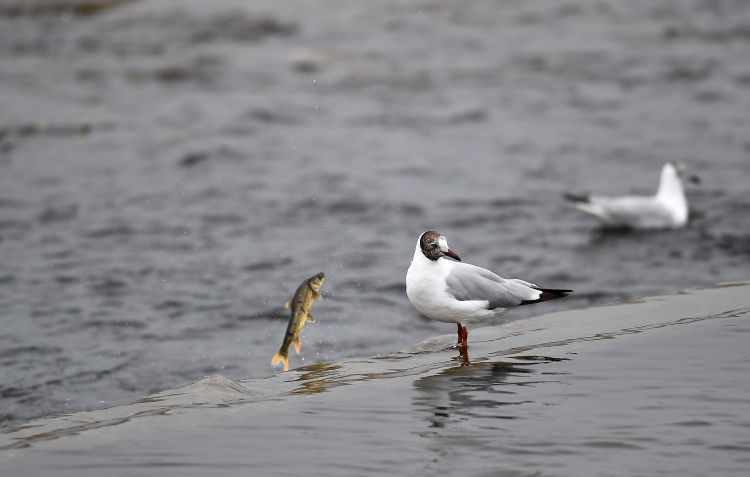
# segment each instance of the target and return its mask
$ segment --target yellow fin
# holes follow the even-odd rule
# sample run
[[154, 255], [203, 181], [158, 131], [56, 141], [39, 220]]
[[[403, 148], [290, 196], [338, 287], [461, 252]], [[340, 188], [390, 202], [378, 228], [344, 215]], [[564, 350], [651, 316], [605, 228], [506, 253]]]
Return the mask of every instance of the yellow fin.
[[276, 353], [276, 354], [272, 359], [272, 364], [274, 365], [278, 363], [279, 361], [283, 360], [284, 368], [285, 371], [288, 371], [289, 367], [288, 362], [288, 357], [286, 356], [281, 355], [280, 353]]
[[299, 336], [298, 336], [293, 340], [293, 344], [296, 352], [299, 354], [299, 351], [301, 347], [301, 341]]
[[291, 306], [291, 302], [289, 301], [287, 301], [285, 305], [285, 308], [290, 308]]
[[309, 312], [306, 319], [306, 321], [312, 323], [316, 323], [316, 321], [314, 317]]
[[314, 294], [314, 299], [316, 299], [320, 301], [322, 301], [323, 297], [319, 292], [315, 291], [314, 290], [315, 296]]

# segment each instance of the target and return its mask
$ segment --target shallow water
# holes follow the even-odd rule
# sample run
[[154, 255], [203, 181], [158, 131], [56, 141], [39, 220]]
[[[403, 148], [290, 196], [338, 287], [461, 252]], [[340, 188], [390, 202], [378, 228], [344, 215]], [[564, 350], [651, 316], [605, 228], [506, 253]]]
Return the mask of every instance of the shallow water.
[[[420, 317], [405, 299], [403, 281], [417, 236], [429, 227], [442, 231], [464, 260], [547, 286], [576, 289], [570, 298], [512, 312], [510, 319], [746, 278], [750, 257], [749, 175], [750, 63], [746, 56], [750, 3], [739, 1], [633, 1], [449, 2], [249, 2], [143, 1], [89, 14], [43, 9], [0, 9], [0, 426], [52, 413], [105, 407], [218, 373], [234, 379], [266, 377], [288, 320], [283, 306], [303, 278], [325, 271], [324, 302], [313, 305], [318, 324], [305, 327], [301, 354], [291, 366], [389, 352], [453, 330]], [[702, 187], [688, 189], [694, 214], [688, 229], [660, 233], [605, 233], [560, 200], [564, 191], [650, 192], [663, 161], [683, 160], [704, 179]]]
[[233, 382], [219, 376], [140, 400], [131, 405], [37, 420], [0, 434], [0, 467], [13, 476], [121, 474], [134, 475], [248, 475], [436, 475], [587, 475], [598, 476], [635, 475], [742, 476], [750, 460], [750, 383], [745, 379], [750, 361], [747, 344], [750, 322], [749, 283], [641, 300], [636, 303], [551, 314], [478, 331], [469, 350], [473, 364], [463, 367], [454, 350], [445, 348], [453, 338], [447, 334], [404, 351], [372, 359], [354, 359], [316, 364], [267, 378]]

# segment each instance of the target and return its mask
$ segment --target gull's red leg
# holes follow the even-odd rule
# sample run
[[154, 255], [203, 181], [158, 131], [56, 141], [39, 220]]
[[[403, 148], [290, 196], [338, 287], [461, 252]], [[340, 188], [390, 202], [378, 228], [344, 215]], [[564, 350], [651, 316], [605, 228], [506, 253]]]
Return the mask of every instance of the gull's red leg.
[[462, 341], [462, 325], [459, 323], [457, 323], [457, 334], [458, 336], [456, 345], [457, 347], [461, 345]]
[[461, 341], [460, 352], [463, 359], [462, 365], [466, 366], [470, 365], [468, 354], [468, 348], [467, 344], [468, 336], [468, 330], [464, 325], [461, 332]]
[[458, 349], [462, 358], [462, 366], [468, 366], [471, 364], [468, 355], [468, 351], [466, 347], [462, 347]]

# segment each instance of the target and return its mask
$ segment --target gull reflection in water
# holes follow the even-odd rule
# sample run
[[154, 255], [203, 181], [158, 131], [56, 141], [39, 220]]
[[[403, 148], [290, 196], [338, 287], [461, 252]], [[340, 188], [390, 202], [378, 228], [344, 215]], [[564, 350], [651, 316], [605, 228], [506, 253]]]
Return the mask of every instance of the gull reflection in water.
[[496, 419], [511, 419], [515, 417], [509, 407], [529, 402], [516, 398], [515, 386], [534, 383], [530, 378], [534, 372], [527, 363], [491, 362], [482, 362], [469, 365], [463, 364], [442, 370], [439, 374], [422, 377], [414, 381], [415, 393], [412, 402], [414, 407], [429, 423], [431, 428], [443, 428], [449, 421], [472, 416], [490, 417]]
[[528, 419], [542, 403], [531, 397], [538, 395], [532, 388], [542, 384], [557, 382], [564, 373], [559, 370], [542, 369], [546, 363], [567, 359], [539, 356], [515, 356], [505, 361], [494, 362], [484, 361], [466, 365], [461, 358], [456, 359], [460, 364], [442, 370], [436, 374], [421, 377], [413, 381], [412, 411], [418, 423], [413, 433], [419, 436], [427, 456], [422, 462], [421, 474], [429, 475], [462, 473], [468, 475], [518, 475], [503, 468], [504, 460], [497, 458], [504, 452], [514, 452], [514, 430], [518, 428], [517, 419]]

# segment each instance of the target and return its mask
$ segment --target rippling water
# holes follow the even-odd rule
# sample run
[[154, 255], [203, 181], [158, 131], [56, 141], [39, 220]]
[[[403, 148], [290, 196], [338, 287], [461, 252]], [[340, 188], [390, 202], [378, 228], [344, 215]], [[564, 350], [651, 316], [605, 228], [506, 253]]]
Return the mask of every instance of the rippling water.
[[[405, 299], [403, 280], [418, 234], [431, 227], [447, 234], [453, 249], [469, 262], [549, 286], [577, 290], [570, 298], [512, 312], [510, 319], [746, 278], [750, 261], [749, 176], [750, 64], [746, 59], [750, 4], [739, 1], [627, 2], [583, 0], [564, 2], [341, 2], [331, 6], [318, 2], [144, 1], [96, 11], [29, 7], [38, 3], [3, 2], [0, 13], [0, 319], [0, 426], [52, 413], [108, 406], [219, 373], [234, 379], [272, 375], [270, 360], [282, 338], [288, 314], [283, 307], [302, 278], [325, 271], [324, 302], [314, 304], [318, 323], [304, 328], [301, 357], [293, 356], [291, 366], [392, 351], [453, 329], [420, 317]], [[663, 161], [682, 160], [704, 179], [701, 188], [689, 188], [693, 219], [685, 230], [659, 233], [605, 233], [560, 200], [564, 191], [652, 192]]]

